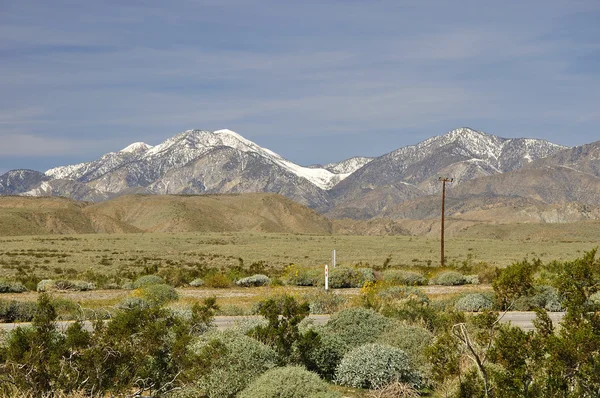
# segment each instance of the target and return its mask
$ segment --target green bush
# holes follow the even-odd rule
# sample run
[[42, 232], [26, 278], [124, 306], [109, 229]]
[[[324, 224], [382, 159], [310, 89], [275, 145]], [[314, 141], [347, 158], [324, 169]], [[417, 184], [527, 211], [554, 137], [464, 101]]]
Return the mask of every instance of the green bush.
[[345, 341], [339, 336], [335, 334], [320, 331], [319, 335], [320, 339], [320, 344], [309, 353], [309, 359], [313, 366], [315, 371], [322, 377], [328, 380], [332, 380], [335, 374], [335, 370], [346, 353], [348, 352], [349, 348]]
[[[366, 280], [365, 275], [360, 269], [351, 268], [343, 267], [338, 267], [334, 268], [329, 268], [329, 288], [359, 288], [363, 286]], [[319, 281], [319, 285], [324, 285], [324, 277]]]
[[383, 307], [392, 306], [409, 302], [421, 305], [425, 305], [429, 304], [429, 298], [424, 292], [417, 288], [409, 286], [393, 286], [381, 290], [377, 292], [377, 296]]
[[457, 311], [472, 312], [477, 312], [485, 310], [493, 309], [493, 303], [491, 299], [482, 294], [478, 293], [473, 293], [465, 296], [461, 298], [456, 302], [455, 307]]
[[27, 289], [24, 285], [19, 282], [11, 282], [4, 280], [0, 280], [0, 293], [20, 293], [25, 292], [28, 290]]
[[270, 279], [268, 276], [261, 274], [256, 274], [251, 276], [243, 278], [235, 282], [237, 286], [248, 287], [252, 287], [268, 285], [270, 283]]
[[145, 275], [136, 279], [134, 283], [133, 284], [133, 288], [135, 289], [144, 287], [152, 285], [162, 284], [166, 284], [165, 283], [164, 279], [157, 275]]
[[347, 298], [340, 294], [337, 294], [333, 292], [319, 289], [303, 295], [303, 301], [309, 302], [310, 314], [331, 314], [340, 310], [347, 302]]
[[192, 280], [189, 284], [190, 286], [195, 287], [200, 287], [205, 285], [205, 284], [204, 280], [203, 280], [199, 278]]
[[336, 370], [335, 383], [349, 387], [374, 389], [382, 387], [396, 381], [404, 382], [416, 386], [420, 384], [420, 376], [414, 369], [407, 355], [403, 350], [393, 347], [381, 344], [367, 344], [354, 349], [344, 356], [340, 364]]
[[333, 314], [323, 329], [326, 333], [337, 334], [349, 347], [355, 347], [367, 343], [374, 342], [385, 329], [393, 322], [389, 319], [372, 310], [359, 307], [342, 310], [335, 314]]
[[0, 300], [0, 322], [10, 323], [17, 322], [30, 322], [33, 318], [35, 314], [37, 307], [36, 302], [21, 302], [12, 300], [10, 301], [4, 300]]
[[377, 278], [376, 277], [374, 272], [372, 268], [358, 268], [358, 269], [363, 275], [363, 285], [364, 283], [365, 282], [375, 282]]
[[465, 276], [458, 272], [454, 271], [445, 271], [435, 276], [430, 282], [430, 284], [439, 285], [450, 286], [463, 285], [467, 283]]
[[534, 295], [522, 296], [516, 299], [511, 309], [517, 311], [531, 311], [537, 308], [542, 308], [552, 312], [558, 312], [564, 310], [562, 300], [556, 288], [545, 285], [535, 286], [533, 291]]
[[194, 352], [200, 362], [199, 371], [196, 382], [198, 387], [209, 397], [233, 397], [242, 390], [254, 379], [269, 369], [274, 367], [277, 361], [277, 355], [274, 350], [262, 343], [249, 337], [231, 330], [210, 332], [200, 337], [200, 339], [191, 345], [190, 351]]
[[388, 270], [383, 273], [383, 280], [391, 284], [403, 285], [416, 286], [426, 285], [428, 282], [426, 278], [419, 273], [411, 271], [395, 270]]
[[207, 287], [216, 288], [228, 288], [230, 287], [232, 282], [231, 281], [228, 277], [222, 274], [212, 274], [214, 275], [207, 276], [205, 279], [205, 284]]
[[290, 366], [271, 369], [266, 372], [255, 380], [243, 391], [237, 396], [240, 398], [335, 398], [340, 395], [329, 390], [327, 384], [314, 373], [308, 371], [302, 367], [294, 366]]
[[152, 306], [160, 306], [172, 301], [178, 300], [178, 294], [174, 288], [168, 285], [164, 284], [152, 284], [137, 289], [132, 293], [134, 297], [140, 298], [144, 300]]
[[289, 285], [300, 286], [316, 286], [324, 277], [323, 271], [319, 268], [320, 269], [311, 268], [292, 264], [286, 268], [283, 274], [282, 278], [285, 283]]
[[413, 364], [421, 369], [425, 367], [427, 363], [427, 359], [425, 355], [425, 351], [433, 342], [434, 338], [434, 334], [424, 327], [405, 323], [397, 323], [384, 331], [379, 337], [377, 342], [401, 349], [406, 353]]

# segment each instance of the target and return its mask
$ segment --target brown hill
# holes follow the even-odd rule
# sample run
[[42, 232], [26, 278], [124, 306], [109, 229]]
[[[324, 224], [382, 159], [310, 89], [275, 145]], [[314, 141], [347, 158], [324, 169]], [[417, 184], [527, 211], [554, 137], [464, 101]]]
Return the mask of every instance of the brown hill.
[[105, 220], [111, 220], [117, 225], [126, 225], [139, 231], [156, 232], [185, 232], [189, 231], [216, 232], [250, 231], [325, 234], [331, 233], [331, 226], [328, 220], [314, 211], [277, 194], [254, 194], [210, 195], [138, 195], [124, 196], [87, 207], [85, 213], [100, 224]]
[[88, 218], [81, 211], [87, 206], [87, 202], [81, 202], [59, 197], [31, 197], [9, 196], [0, 196], [0, 236], [51, 234], [64, 234], [95, 233], [94, 227]]
[[331, 222], [317, 213], [280, 195], [258, 193], [260, 194], [216, 195], [135, 195], [123, 196], [94, 205], [87, 202], [79, 202], [64, 198], [54, 197], [32, 197], [0, 196], [0, 235], [17, 235], [101, 233], [162, 232], [222, 232], [245, 231], [276, 232], [314, 234], [331, 234]]

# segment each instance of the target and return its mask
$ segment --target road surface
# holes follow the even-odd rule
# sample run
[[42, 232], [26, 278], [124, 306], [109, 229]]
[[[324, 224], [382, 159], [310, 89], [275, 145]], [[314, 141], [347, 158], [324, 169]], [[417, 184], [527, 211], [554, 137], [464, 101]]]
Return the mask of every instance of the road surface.
[[[517, 326], [525, 330], [533, 330], [534, 328], [532, 321], [535, 317], [535, 312], [509, 312], [502, 318], [501, 322], [506, 323], [510, 322], [512, 325]], [[231, 327], [238, 321], [250, 318], [260, 318], [260, 316], [216, 316], [215, 323], [218, 329], [225, 329]], [[0, 330], [10, 331], [19, 326], [27, 326], [32, 325], [29, 323], [0, 323]], [[325, 324], [331, 315], [310, 315], [309, 318], [313, 320], [315, 324], [320, 325]], [[557, 325], [565, 314], [561, 312], [556, 312], [552, 313], [548, 313], [554, 324]], [[58, 321], [59, 329], [66, 329], [73, 321]], [[83, 324], [87, 329], [91, 329], [92, 323], [87, 321]]]

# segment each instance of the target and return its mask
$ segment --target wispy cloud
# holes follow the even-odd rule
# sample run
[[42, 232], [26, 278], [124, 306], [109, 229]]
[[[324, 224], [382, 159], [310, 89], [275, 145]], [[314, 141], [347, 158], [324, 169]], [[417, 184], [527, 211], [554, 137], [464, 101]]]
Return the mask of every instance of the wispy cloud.
[[[600, 49], [598, 23], [600, 8], [597, 1], [460, 2], [432, 1], [423, 2], [393, 1], [369, 2], [335, 1], [192, 1], [96, 2], [24, 0], [7, 5], [0, 18], [0, 136], [11, 139], [11, 144], [0, 149], [0, 155], [64, 157], [65, 162], [75, 158], [73, 152], [99, 155], [139, 140], [157, 143], [186, 128], [231, 128], [302, 163], [324, 163], [367, 150], [376, 155], [465, 124], [505, 136], [534, 136], [573, 145], [596, 140], [600, 97]], [[319, 139], [324, 147], [318, 151], [300, 150]], [[361, 134], [371, 137], [367, 147]]]

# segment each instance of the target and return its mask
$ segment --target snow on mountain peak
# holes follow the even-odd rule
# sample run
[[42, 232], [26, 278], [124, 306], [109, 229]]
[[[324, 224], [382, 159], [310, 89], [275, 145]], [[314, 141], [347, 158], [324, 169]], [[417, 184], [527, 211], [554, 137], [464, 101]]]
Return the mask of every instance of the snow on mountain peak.
[[152, 148], [152, 146], [147, 144], [143, 142], [135, 142], [126, 147], [119, 151], [119, 152], [124, 153], [132, 153], [146, 151]]

